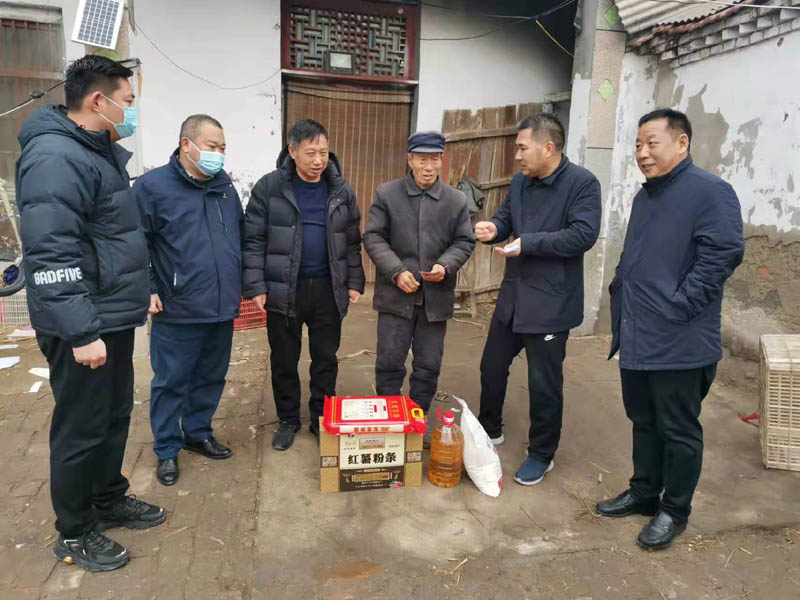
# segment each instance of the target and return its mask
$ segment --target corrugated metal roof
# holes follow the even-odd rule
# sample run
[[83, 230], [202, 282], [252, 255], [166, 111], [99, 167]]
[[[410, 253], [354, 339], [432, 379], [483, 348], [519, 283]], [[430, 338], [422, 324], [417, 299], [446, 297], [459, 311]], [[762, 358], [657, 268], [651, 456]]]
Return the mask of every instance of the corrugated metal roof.
[[[703, 18], [721, 11], [728, 7], [724, 5], [702, 2], [695, 4], [687, 4], [683, 2], [675, 2], [644, 0], [616, 0], [616, 4], [621, 19], [626, 30], [630, 33], [635, 33], [657, 25], [688, 22]], [[737, 0], [726, 0], [730, 2], [737, 2]]]

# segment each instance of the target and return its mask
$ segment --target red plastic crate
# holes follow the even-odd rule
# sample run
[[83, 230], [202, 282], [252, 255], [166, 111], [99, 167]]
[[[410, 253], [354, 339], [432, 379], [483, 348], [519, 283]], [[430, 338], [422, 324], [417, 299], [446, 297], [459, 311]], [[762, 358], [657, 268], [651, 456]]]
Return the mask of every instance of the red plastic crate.
[[261, 312], [256, 306], [253, 300], [242, 299], [240, 307], [240, 316], [234, 320], [234, 330], [238, 331], [266, 326], [266, 313]]

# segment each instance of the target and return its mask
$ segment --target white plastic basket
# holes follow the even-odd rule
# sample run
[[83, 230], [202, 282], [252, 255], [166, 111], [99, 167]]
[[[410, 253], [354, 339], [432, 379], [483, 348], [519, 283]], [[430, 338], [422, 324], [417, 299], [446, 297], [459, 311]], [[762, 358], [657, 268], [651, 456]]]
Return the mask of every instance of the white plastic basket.
[[762, 335], [760, 340], [761, 360], [760, 370], [761, 390], [759, 417], [763, 461], [766, 468], [777, 468], [800, 471], [800, 335]]
[[0, 298], [0, 325], [26, 325], [30, 324], [30, 319], [28, 310], [26, 290], [22, 289], [14, 295]]

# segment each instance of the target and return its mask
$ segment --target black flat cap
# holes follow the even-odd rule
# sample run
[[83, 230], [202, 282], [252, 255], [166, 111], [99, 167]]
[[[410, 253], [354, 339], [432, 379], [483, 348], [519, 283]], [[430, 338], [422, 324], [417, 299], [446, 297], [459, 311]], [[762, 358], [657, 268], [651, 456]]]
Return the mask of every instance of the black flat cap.
[[440, 131], [422, 131], [414, 133], [408, 138], [407, 153], [444, 153], [445, 138]]

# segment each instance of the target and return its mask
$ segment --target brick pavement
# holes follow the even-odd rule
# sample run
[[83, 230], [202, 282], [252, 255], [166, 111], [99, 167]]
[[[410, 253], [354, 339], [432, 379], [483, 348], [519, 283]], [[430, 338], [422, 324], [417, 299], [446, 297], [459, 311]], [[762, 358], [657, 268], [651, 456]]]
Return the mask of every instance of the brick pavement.
[[180, 454], [181, 478], [176, 487], [162, 487], [155, 479], [156, 460], [151, 450], [152, 437], [148, 419], [150, 367], [146, 358], [136, 359], [135, 403], [123, 470], [131, 482], [131, 494], [165, 507], [169, 515], [164, 525], [145, 531], [114, 529], [108, 534], [128, 548], [133, 558], [126, 567], [110, 573], [92, 573], [55, 561], [50, 550], [56, 534], [49, 494], [48, 439], [53, 400], [47, 381], [37, 394], [26, 393], [37, 379], [27, 369], [47, 366], [34, 340], [23, 340], [17, 350], [0, 351], [0, 356], [20, 355], [21, 363], [0, 373], [0, 568], [0, 598], [72, 600], [110, 598], [147, 600], [204, 597], [226, 600], [248, 597], [247, 589], [253, 568], [253, 551], [258, 481], [259, 447], [264, 428], [258, 426], [261, 386], [265, 374], [266, 342], [263, 330], [236, 333], [234, 354], [225, 392], [214, 422], [216, 438], [231, 445], [235, 456], [223, 462], [184, 452]]

